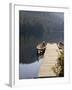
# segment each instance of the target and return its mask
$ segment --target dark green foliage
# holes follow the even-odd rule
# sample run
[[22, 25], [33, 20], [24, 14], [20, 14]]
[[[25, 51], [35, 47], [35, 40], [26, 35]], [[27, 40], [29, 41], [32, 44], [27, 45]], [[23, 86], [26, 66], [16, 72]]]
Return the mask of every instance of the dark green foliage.
[[61, 70], [59, 74], [59, 76], [64, 76], [64, 51], [63, 50], [59, 53], [61, 53], [59, 57], [58, 58], [59, 65], [61, 66]]
[[56, 72], [56, 76], [63, 77], [64, 75], [64, 50], [61, 50], [57, 60], [57, 62], [53, 68], [52, 66], [52, 70], [54, 71], [55, 74]]

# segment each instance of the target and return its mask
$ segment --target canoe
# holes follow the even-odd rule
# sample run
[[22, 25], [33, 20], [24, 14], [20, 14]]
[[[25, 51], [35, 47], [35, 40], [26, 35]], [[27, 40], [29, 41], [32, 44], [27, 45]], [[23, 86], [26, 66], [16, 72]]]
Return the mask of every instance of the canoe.
[[60, 41], [58, 44], [58, 48], [60, 49], [64, 49], [64, 45], [63, 42]]
[[46, 43], [43, 41], [42, 43], [38, 44], [36, 48], [37, 50], [37, 55], [39, 56], [44, 55], [46, 48]]

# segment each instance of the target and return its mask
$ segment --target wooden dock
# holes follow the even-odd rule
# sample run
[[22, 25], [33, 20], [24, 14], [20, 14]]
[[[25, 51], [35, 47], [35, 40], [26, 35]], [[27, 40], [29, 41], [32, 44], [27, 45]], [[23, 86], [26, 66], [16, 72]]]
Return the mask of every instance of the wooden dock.
[[39, 77], [52, 76], [56, 76], [56, 73], [54, 73], [53, 69], [52, 69], [57, 62], [57, 58], [58, 58], [59, 51], [58, 47], [56, 43], [47, 43], [46, 48], [46, 50], [44, 56], [43, 61], [40, 67], [39, 76]]

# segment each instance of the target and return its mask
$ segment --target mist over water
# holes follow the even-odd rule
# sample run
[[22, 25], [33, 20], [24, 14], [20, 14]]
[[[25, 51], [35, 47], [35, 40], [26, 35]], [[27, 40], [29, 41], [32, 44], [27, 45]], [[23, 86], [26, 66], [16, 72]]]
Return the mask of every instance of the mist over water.
[[64, 13], [62, 12], [45, 12], [29, 11], [19, 11], [19, 62], [20, 64], [19, 69], [20, 79], [25, 78], [31, 78], [38, 75], [38, 71], [36, 70], [39, 70], [40, 64], [40, 62], [38, 62], [39, 60], [38, 61], [36, 46], [43, 41], [47, 42], [48, 43], [53, 43], [51, 42], [58, 43], [60, 41], [64, 42]]
[[37, 78], [39, 73], [40, 67], [40, 66], [42, 63], [43, 59], [38, 60], [40, 61], [36, 61], [32, 63], [28, 64], [20, 64], [19, 67], [19, 72], [20, 70], [19, 75], [19, 79], [30, 79]]

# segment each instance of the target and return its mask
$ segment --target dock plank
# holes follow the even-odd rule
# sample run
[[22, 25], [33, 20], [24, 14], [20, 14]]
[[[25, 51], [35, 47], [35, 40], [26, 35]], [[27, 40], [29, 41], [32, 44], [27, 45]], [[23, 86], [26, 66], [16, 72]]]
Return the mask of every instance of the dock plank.
[[53, 43], [47, 43], [46, 48], [46, 50], [44, 56], [43, 61], [40, 67], [39, 76], [39, 77], [52, 76], [56, 76], [56, 73], [53, 72], [52, 67], [57, 63], [58, 53], [59, 55], [59, 50], [56, 43], [51, 44]]

